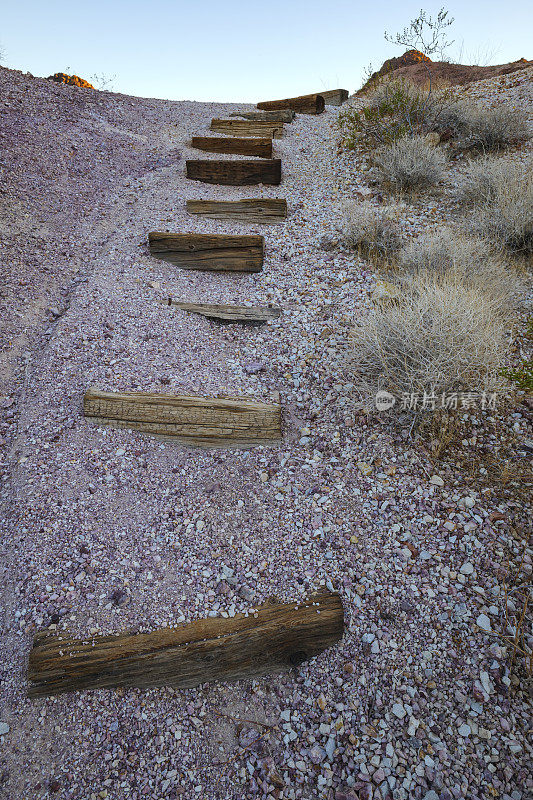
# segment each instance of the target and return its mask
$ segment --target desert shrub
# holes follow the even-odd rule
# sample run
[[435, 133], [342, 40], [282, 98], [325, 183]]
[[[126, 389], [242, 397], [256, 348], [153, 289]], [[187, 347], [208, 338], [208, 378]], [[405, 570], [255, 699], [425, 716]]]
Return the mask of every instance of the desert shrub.
[[343, 145], [349, 149], [354, 149], [359, 142], [372, 147], [395, 142], [407, 135], [419, 134], [428, 129], [428, 123], [437, 113], [433, 96], [428, 89], [419, 87], [404, 79], [382, 79], [365, 98], [364, 107], [346, 106], [341, 110], [338, 121]]
[[422, 136], [404, 137], [391, 145], [386, 145], [378, 149], [374, 158], [374, 164], [378, 175], [381, 180], [399, 189], [421, 188], [436, 183], [443, 174], [446, 162], [445, 156], [438, 148], [431, 144]]
[[522, 301], [524, 283], [512, 264], [498, 252], [494, 251], [492, 244], [483, 239], [456, 233], [447, 227], [422, 235], [408, 244], [399, 252], [397, 262], [399, 282], [407, 287], [421, 278], [438, 281], [453, 279], [468, 287], [481, 290], [490, 297], [502, 314], [507, 315]]
[[523, 111], [513, 108], [506, 104], [490, 107], [480, 103], [470, 103], [464, 105], [466, 115], [465, 124], [465, 131], [472, 142], [487, 151], [502, 149], [529, 137], [527, 122], [527, 117]]
[[[501, 379], [498, 373], [504, 357], [506, 340], [504, 324], [495, 312], [492, 301], [480, 290], [465, 286], [454, 280], [435, 282], [421, 280], [413, 293], [405, 296], [400, 304], [385, 308], [378, 306], [353, 330], [351, 338], [351, 361], [364, 407], [373, 409], [377, 391], [386, 391], [398, 398], [415, 394], [421, 397], [465, 391], [493, 391], [500, 386]], [[394, 409], [399, 410], [402, 404], [396, 403]]]
[[428, 108], [427, 127], [440, 133], [447, 132], [454, 137], [460, 137], [465, 140], [465, 144], [473, 145], [487, 151], [491, 151], [503, 149], [515, 143], [529, 138], [526, 115], [522, 111], [503, 104], [495, 107], [489, 107], [484, 104], [468, 99], [455, 99], [447, 92], [436, 92]]
[[509, 249], [529, 255], [533, 253], [533, 176], [529, 164], [521, 165], [498, 159], [487, 158], [471, 165], [462, 196], [480, 205], [472, 215], [472, 228], [496, 244]]
[[460, 191], [460, 197], [464, 201], [481, 205], [492, 203], [501, 189], [506, 184], [514, 184], [521, 183], [524, 177], [524, 167], [519, 163], [513, 162], [504, 158], [487, 155], [470, 162], [464, 184]]
[[341, 240], [345, 246], [359, 250], [364, 254], [371, 257], [387, 257], [398, 251], [402, 243], [400, 226], [398, 221], [399, 211], [399, 206], [375, 206], [368, 202], [348, 201], [342, 206], [343, 215], [340, 228]]
[[455, 137], [465, 133], [467, 129], [467, 103], [463, 100], [459, 100], [452, 98], [448, 92], [438, 92], [429, 110], [428, 117], [428, 128], [440, 133], [447, 132], [453, 137]]

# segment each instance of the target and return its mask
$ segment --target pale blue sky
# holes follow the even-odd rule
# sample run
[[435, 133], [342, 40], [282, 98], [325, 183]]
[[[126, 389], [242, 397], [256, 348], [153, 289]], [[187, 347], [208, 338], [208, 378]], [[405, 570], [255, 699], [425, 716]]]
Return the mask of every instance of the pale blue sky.
[[[72, 3], [56, 0], [12, 1], [2, 9], [0, 39], [6, 66], [42, 76], [67, 70], [89, 80], [94, 73], [115, 74], [114, 91], [146, 97], [247, 102], [297, 95], [329, 88], [359, 89], [367, 65], [380, 66], [384, 59], [403, 51], [384, 41], [383, 31], [397, 32], [416, 16], [421, 5], [434, 16], [443, 2], [383, 2], [335, 0], [206, 0], [202, 2], [161, 0], [90, 0]], [[522, 57], [533, 58], [531, 0], [460, 2], [455, 0], [446, 6], [456, 20], [450, 35], [457, 40], [449, 55], [456, 58], [462, 50], [462, 63], [503, 63]]]

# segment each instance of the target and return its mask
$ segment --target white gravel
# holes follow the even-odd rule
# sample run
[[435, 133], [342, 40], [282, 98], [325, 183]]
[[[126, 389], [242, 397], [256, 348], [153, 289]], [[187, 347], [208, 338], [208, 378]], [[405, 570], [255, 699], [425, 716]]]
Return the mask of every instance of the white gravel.
[[[216, 187], [185, 180], [184, 159], [210, 156], [187, 149], [187, 137], [207, 131], [210, 119], [244, 106], [140, 99], [61, 86], [2, 68], [2, 246], [10, 277], [4, 286], [4, 381], [2, 385], [3, 505], [6, 514], [4, 598], [7, 619], [2, 644], [3, 697], [0, 716], [0, 786], [6, 798], [105, 800], [182, 797], [356, 800], [526, 798], [532, 789], [526, 686], [510, 674], [508, 653], [491, 630], [501, 630], [503, 555], [511, 527], [527, 523], [529, 509], [521, 509], [512, 485], [500, 493], [471, 482], [451, 463], [435, 469], [422, 445], [403, 429], [356, 415], [351, 399], [355, 391], [342, 357], [349, 321], [369, 307], [376, 278], [370, 266], [349, 252], [319, 250], [320, 237], [334, 229], [336, 201], [368, 187], [353, 155], [335, 156], [335, 108], [318, 117], [300, 116], [273, 145], [284, 169], [281, 187]], [[347, 627], [342, 644], [290, 674], [231, 686], [211, 685], [193, 690], [99, 691], [30, 702], [25, 697], [24, 672], [34, 630], [51, 625], [78, 635], [154, 627], [216, 614], [235, 614], [274, 595], [283, 601], [303, 597], [320, 586], [341, 591]], [[242, 452], [196, 451], [131, 432], [101, 429], [83, 419], [80, 402], [86, 388], [244, 395], [266, 401], [279, 391], [285, 411], [282, 446]], [[265, 267], [261, 274], [235, 275], [186, 272], [148, 256], [148, 230], [263, 234], [266, 239]], [[187, 216], [184, 199], [229, 199], [286, 196], [291, 214], [283, 226], [245, 226]], [[283, 317], [259, 328], [220, 325], [159, 303], [170, 294], [188, 301], [274, 303], [284, 308]], [[415, 233], [453, 213], [453, 207], [422, 199], [407, 208], [405, 228]], [[499, 80], [509, 93], [531, 107], [531, 69]], [[525, 411], [511, 419], [520, 438], [531, 438]], [[250, 361], [266, 366], [250, 375]]]

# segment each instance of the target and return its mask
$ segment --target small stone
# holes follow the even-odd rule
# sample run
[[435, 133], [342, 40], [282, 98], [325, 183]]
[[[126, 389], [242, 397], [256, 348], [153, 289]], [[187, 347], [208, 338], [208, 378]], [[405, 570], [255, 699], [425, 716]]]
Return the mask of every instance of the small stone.
[[442, 487], [444, 486], [444, 481], [441, 477], [437, 475], [433, 475], [430, 479], [430, 483], [437, 486]]
[[399, 703], [395, 703], [392, 707], [392, 712], [397, 718], [402, 719], [406, 716], [406, 711], [403, 705]]
[[460, 569], [460, 573], [464, 575], [470, 575], [474, 572], [474, 568], [473, 564], [469, 562], [465, 562], [461, 567]]
[[372, 472], [372, 466], [366, 462], [361, 461], [357, 463], [358, 468], [360, 472], [364, 475], [369, 476]]
[[309, 752], [309, 756], [312, 763], [316, 765], [324, 761], [326, 757], [326, 753], [324, 749], [318, 745], [314, 745]]
[[465, 737], [470, 736], [471, 734], [471, 729], [469, 725], [465, 723], [464, 723], [458, 728], [458, 732], [460, 736]]
[[378, 768], [374, 773], [372, 777], [373, 782], [378, 785], [382, 783], [385, 779], [385, 774], [382, 768]]
[[244, 366], [244, 371], [248, 374], [256, 374], [266, 369], [265, 365], [261, 362], [256, 361], [254, 362], [247, 362]]
[[332, 762], [336, 746], [335, 738], [331, 737], [328, 740], [325, 748], [329, 761]]
[[[441, 137], [439, 133], [435, 131], [433, 131], [426, 134], [424, 138], [427, 143], [431, 146], [435, 147], [439, 145], [441, 140]], [[427, 794], [423, 800], [427, 800], [428, 796]], [[438, 800], [437, 795], [434, 793], [436, 800]]]
[[491, 632], [491, 623], [489, 617], [485, 614], [481, 613], [477, 618], [476, 623], [483, 631], [487, 632]]
[[4, 735], [8, 733], [10, 729], [10, 727], [7, 723], [3, 722], [0, 722], [0, 736]]

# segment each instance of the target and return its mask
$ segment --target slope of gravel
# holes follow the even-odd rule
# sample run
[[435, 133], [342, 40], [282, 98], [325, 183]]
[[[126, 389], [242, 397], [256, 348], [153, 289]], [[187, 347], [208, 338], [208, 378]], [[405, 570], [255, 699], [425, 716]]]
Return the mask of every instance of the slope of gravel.
[[[6, 798], [127, 799], [154, 798], [392, 798], [526, 798], [532, 786], [526, 737], [528, 706], [497, 637], [502, 609], [503, 544], [525, 515], [512, 495], [474, 487], [450, 466], [434, 478], [431, 462], [405, 431], [357, 416], [350, 400], [354, 390], [342, 354], [350, 321], [368, 307], [376, 278], [367, 264], [348, 253], [320, 250], [320, 237], [332, 227], [335, 202], [365, 187], [362, 171], [347, 181], [335, 158], [334, 109], [317, 118], [299, 116], [274, 147], [284, 166], [281, 187], [216, 187], [185, 180], [188, 137], [208, 130], [209, 121], [243, 106], [147, 100], [81, 90], [2, 70], [5, 149], [2, 199], [11, 220], [2, 240], [12, 284], [4, 319], [9, 347], [19, 333], [13, 298], [46, 310], [48, 293], [68, 282], [62, 307], [32, 314], [23, 346], [14, 349], [3, 395], [6, 511], [5, 629], [2, 645], [1, 790]], [[196, 690], [102, 691], [29, 702], [25, 697], [24, 671], [33, 631], [50, 625], [81, 635], [157, 626], [221, 613], [232, 615], [270, 598], [297, 599], [324, 585], [342, 592], [347, 628], [342, 644], [288, 675], [229, 686], [205, 686]], [[266, 401], [279, 391], [284, 409], [284, 439], [279, 447], [240, 452], [191, 450], [130, 432], [102, 429], [82, 419], [80, 402], [87, 387], [245, 396]], [[154, 229], [184, 232], [260, 233], [266, 237], [265, 269], [261, 274], [232, 275], [184, 272], [148, 256], [145, 234]], [[186, 216], [184, 199], [235, 199], [243, 197], [287, 197], [291, 215], [284, 226], [246, 226]], [[285, 309], [282, 317], [262, 328], [225, 327], [161, 304], [170, 294], [191, 301], [277, 303]], [[413, 231], [422, 230], [431, 211], [423, 207], [412, 214]], [[512, 423], [524, 439], [528, 419], [518, 414]], [[42, 279], [42, 262], [50, 263], [50, 279]], [[29, 208], [29, 219], [20, 220], [20, 207]]]

